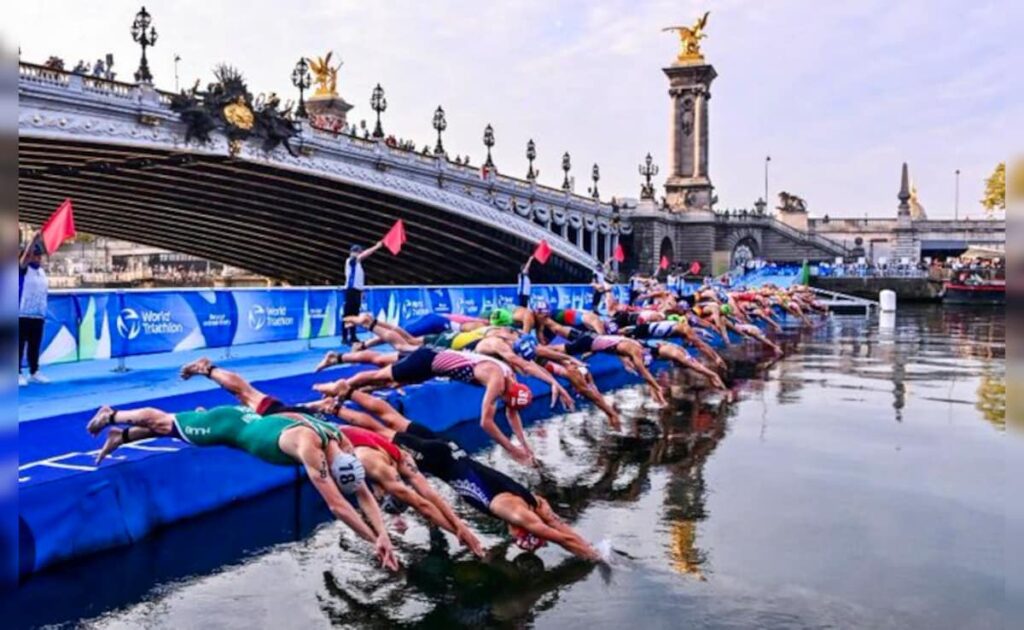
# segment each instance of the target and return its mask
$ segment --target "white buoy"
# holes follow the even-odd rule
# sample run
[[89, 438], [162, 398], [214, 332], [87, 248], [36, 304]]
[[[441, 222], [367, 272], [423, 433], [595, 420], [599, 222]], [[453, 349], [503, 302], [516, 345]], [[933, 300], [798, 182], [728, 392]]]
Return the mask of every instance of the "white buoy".
[[894, 313], [897, 309], [897, 294], [891, 290], [882, 290], [879, 294], [879, 303], [881, 312], [886, 313]]

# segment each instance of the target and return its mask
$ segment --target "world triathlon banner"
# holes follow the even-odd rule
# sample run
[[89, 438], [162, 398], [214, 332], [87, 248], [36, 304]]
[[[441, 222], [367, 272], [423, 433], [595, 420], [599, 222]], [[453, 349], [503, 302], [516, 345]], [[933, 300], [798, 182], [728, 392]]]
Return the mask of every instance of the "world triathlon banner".
[[[47, 364], [125, 357], [168, 352], [331, 337], [340, 334], [344, 293], [336, 288], [279, 288], [263, 289], [152, 290], [59, 292], [50, 295], [40, 362]], [[386, 321], [400, 325], [427, 313], [481, 316], [496, 308], [516, 305], [515, 286], [469, 286], [465, 287], [376, 287], [363, 292], [363, 309]], [[530, 302], [546, 301], [551, 307], [589, 309], [593, 292], [588, 285], [534, 285]], [[625, 299], [625, 288], [614, 288], [620, 299]]]

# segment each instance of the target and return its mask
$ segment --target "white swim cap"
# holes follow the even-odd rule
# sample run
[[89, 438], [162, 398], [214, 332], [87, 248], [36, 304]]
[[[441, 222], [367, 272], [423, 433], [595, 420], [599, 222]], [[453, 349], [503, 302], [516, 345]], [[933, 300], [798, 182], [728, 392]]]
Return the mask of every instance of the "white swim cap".
[[343, 494], [348, 495], [354, 494], [365, 478], [365, 469], [361, 463], [355, 455], [343, 452], [337, 455], [331, 464], [331, 475]]

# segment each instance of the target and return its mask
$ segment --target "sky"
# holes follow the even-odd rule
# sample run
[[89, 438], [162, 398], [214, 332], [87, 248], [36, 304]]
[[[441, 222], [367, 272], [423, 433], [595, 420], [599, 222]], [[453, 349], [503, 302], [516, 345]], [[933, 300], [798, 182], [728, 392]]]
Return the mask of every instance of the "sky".
[[[816, 0], [492, 0], [307, 0], [275, 1], [161, 0], [145, 2], [159, 36], [148, 56], [157, 88], [174, 89], [176, 55], [181, 86], [212, 80], [212, 67], [224, 61], [242, 70], [253, 93], [268, 91], [295, 98], [289, 75], [298, 58], [333, 52], [345, 62], [339, 73], [339, 94], [354, 105], [349, 119], [373, 121], [368, 97], [378, 81], [386, 90], [385, 132], [433, 146], [432, 114], [439, 104], [447, 111], [446, 149], [483, 161], [482, 128], [492, 123], [496, 138], [493, 155], [499, 171], [523, 178], [527, 169], [525, 146], [530, 137], [536, 141], [541, 182], [560, 185], [562, 153], [570, 151], [577, 192], [586, 192], [592, 164], [599, 163], [601, 196], [637, 197], [641, 180], [636, 168], [649, 151], [660, 168], [659, 185], [667, 172], [669, 101], [663, 67], [672, 63], [679, 39], [661, 27], [690, 23], [710, 9], [702, 51], [717, 71], [710, 98], [710, 174], [721, 208], [750, 207], [765, 191], [765, 156], [771, 155], [768, 178], [771, 202], [782, 189], [804, 197], [813, 216], [890, 216], [895, 213], [901, 162], [907, 162], [921, 201], [932, 218], [953, 217], [957, 168], [960, 172], [960, 216], [980, 217], [983, 182], [997, 163], [1024, 152], [1024, 40], [1014, 28], [1024, 23], [1024, 1], [866, 0], [851, 2]], [[13, 5], [16, 18], [0, 24], [0, 40], [20, 46], [22, 60], [42, 63], [50, 54], [63, 57], [68, 65], [114, 53], [118, 79], [130, 81], [140, 55], [128, 32], [139, 1], [107, 0], [96, 2], [34, 0]]]

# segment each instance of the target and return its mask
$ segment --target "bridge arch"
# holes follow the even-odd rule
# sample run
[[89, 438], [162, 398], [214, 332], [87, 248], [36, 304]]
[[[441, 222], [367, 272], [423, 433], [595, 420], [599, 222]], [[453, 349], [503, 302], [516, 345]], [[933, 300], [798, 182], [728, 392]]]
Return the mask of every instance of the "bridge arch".
[[666, 259], [670, 266], [675, 264], [675, 257], [674, 246], [672, 240], [669, 236], [664, 236], [661, 242], [659, 250], [659, 264], [662, 259]]
[[611, 206], [544, 186], [493, 174], [483, 179], [474, 168], [348, 136], [326, 135], [307, 129], [299, 136], [297, 156], [278, 149], [268, 153], [249, 143], [233, 150], [218, 132], [204, 145], [185, 142], [183, 123], [168, 107], [169, 95], [136, 86], [80, 76], [22, 63], [19, 80], [19, 209], [26, 221], [41, 222], [66, 197], [74, 198], [78, 229], [209, 258], [295, 284], [340, 283], [344, 258], [351, 243], [369, 244], [380, 238], [396, 218], [405, 221], [410, 240], [399, 257], [375, 256], [366, 263], [376, 283], [511, 282], [522, 262], [542, 238], [553, 250], [552, 262], [538, 269], [539, 281], [584, 281], [601, 253], [606, 255], [614, 235], [599, 228], [611, 217]]
[[731, 251], [730, 260], [730, 267], [734, 268], [745, 265], [752, 260], [760, 257], [760, 246], [756, 239], [750, 236], [740, 238]]

